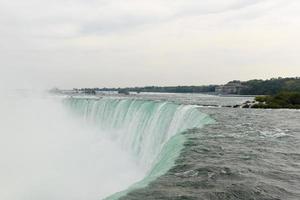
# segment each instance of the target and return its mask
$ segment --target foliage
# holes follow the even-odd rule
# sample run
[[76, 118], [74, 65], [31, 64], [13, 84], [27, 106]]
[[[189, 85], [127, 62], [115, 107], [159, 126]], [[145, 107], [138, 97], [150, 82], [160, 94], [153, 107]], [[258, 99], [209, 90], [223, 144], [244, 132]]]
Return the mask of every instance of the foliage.
[[130, 94], [128, 90], [124, 89], [122, 89], [118, 90], [118, 93], [121, 94], [129, 95]]
[[275, 78], [268, 80], [252, 80], [244, 82], [241, 84], [245, 87], [241, 90], [240, 94], [247, 95], [274, 95], [280, 92], [285, 91], [289, 91], [300, 92], [300, 78], [296, 76], [296, 78]]
[[277, 94], [272, 96], [259, 96], [254, 99], [258, 102], [258, 103], [252, 106], [252, 108], [289, 108], [300, 109], [300, 92], [281, 92]]
[[[260, 80], [256, 79], [243, 82], [237, 80], [229, 82], [228, 84], [240, 83], [242, 87], [236, 94], [243, 95], [274, 95], [278, 93], [283, 91], [294, 92], [300, 92], [300, 77], [296, 77], [294, 78], [274, 78], [267, 80]], [[164, 87], [154, 86], [138, 87], [116, 88], [89, 88], [75, 89], [78, 91], [82, 91], [84, 92], [92, 90], [97, 91], [117, 91], [140, 92], [149, 92], [172, 93], [214, 93], [216, 88], [219, 85], [208, 85], [204, 86], [170, 86]]]
[[[138, 87], [118, 88], [93, 88], [94, 90], [99, 91], [116, 91], [139, 92], [149, 92], [168, 93], [213, 93], [215, 90], [216, 85], [210, 85], [206, 86], [176, 86], [162, 87], [154, 86]], [[87, 89], [88, 88], [81, 88], [83, 89], [79, 89], [79, 91], [83, 91]]]
[[83, 91], [85, 94], [91, 95], [95, 95], [96, 94], [96, 90], [94, 89], [85, 88]]

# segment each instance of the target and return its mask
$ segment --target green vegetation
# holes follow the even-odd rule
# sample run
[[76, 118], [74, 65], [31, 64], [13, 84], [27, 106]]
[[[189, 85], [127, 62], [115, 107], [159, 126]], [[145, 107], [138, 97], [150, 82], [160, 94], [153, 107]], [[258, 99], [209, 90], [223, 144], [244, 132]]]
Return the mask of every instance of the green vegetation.
[[152, 86], [142, 87], [128, 88], [124, 88], [130, 91], [139, 92], [152, 92], [171, 93], [205, 93], [214, 92], [215, 90], [215, 85], [211, 85], [207, 86], [176, 86], [162, 87]]
[[169, 93], [208, 93], [223, 94], [246, 95], [273, 95], [277, 94], [281, 92], [300, 92], [300, 77], [293, 78], [274, 78], [267, 80], [258, 80], [258, 79], [246, 81], [232, 81], [224, 85], [217, 85], [195, 86], [172, 86], [162, 87], [154, 86], [138, 87], [116, 88], [88, 88], [74, 89], [75, 91], [84, 93], [91, 94], [98, 91], [117, 91], [124, 94], [124, 90], [126, 93], [133, 92], [146, 92]]
[[[154, 86], [138, 87], [116, 88], [90, 88], [72, 89], [77, 93], [81, 93], [94, 95], [101, 91], [115, 91], [121, 94], [129, 95], [131, 91], [132, 92], [138, 92], [136, 93], [145, 92], [168, 93], [202, 93], [219, 94], [250, 95], [265, 95], [263, 96], [258, 96], [255, 98], [256, 102], [246, 102], [241, 106], [244, 108], [283, 108], [300, 109], [300, 77], [293, 78], [274, 78], [267, 80], [258, 80], [258, 79], [246, 81], [243, 82], [238, 80], [229, 82], [225, 85], [218, 85], [196, 86], [176, 86], [160, 87]], [[53, 89], [53, 91], [57, 91], [59, 89]]]
[[87, 94], [88, 95], [95, 95], [96, 94], [96, 90], [94, 89], [85, 88], [83, 91], [83, 93]]
[[[137, 87], [117, 88], [92, 88], [93, 90], [98, 91], [119, 91], [117, 92], [123, 93], [123, 91], [132, 92], [138, 92], [136, 93], [144, 92], [148, 92], [167, 93], [214, 93], [216, 85], [209, 85], [207, 86], [175, 86], [161, 87], [155, 86]], [[90, 89], [88, 88], [83, 88], [79, 89], [74, 89], [77, 91], [85, 91]]]
[[124, 89], [121, 89], [117, 92], [120, 94], [129, 95], [130, 94], [128, 90]]
[[241, 90], [239, 94], [244, 95], [274, 95], [284, 91], [289, 92], [300, 92], [300, 77], [295, 77], [297, 78], [274, 78], [267, 80], [249, 80], [251, 81], [242, 82], [243, 87], [244, 86]]
[[259, 103], [253, 105], [252, 108], [285, 108], [296, 109], [300, 109], [300, 92], [281, 92], [277, 94], [270, 96], [259, 96], [254, 99]]

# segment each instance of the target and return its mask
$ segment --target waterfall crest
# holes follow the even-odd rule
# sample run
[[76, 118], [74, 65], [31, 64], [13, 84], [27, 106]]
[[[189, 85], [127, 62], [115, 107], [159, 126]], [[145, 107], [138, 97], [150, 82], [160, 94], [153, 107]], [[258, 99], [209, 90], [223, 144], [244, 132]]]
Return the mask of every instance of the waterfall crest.
[[66, 105], [82, 117], [85, 121], [94, 125], [104, 134], [121, 145], [123, 149], [127, 151], [135, 158], [137, 163], [149, 173], [142, 181], [138, 183], [133, 187], [138, 187], [145, 186], [156, 177], [160, 176], [169, 170], [178, 156], [183, 146], [184, 141], [184, 137], [181, 133], [192, 128], [199, 128], [204, 125], [211, 122], [212, 119], [207, 115], [200, 112], [196, 106], [192, 105], [178, 105], [173, 103], [130, 99], [112, 98], [91, 99], [81, 98], [69, 98], [65, 100]]

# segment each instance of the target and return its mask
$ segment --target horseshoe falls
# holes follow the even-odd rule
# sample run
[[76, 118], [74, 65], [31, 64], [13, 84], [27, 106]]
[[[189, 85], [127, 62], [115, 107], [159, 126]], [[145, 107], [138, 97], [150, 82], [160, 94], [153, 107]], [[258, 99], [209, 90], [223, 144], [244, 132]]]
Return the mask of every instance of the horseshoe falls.
[[84, 98], [65, 98], [46, 95], [26, 95], [14, 94], [1, 97], [0, 111], [0, 158], [0, 199], [11, 200], [86, 200], [117, 199], [136, 189], [145, 187], [172, 168], [181, 151], [186, 140], [184, 132], [192, 128], [201, 127], [212, 120], [206, 115], [200, 112], [196, 106], [174, 104], [166, 101], [156, 102], [158, 101], [111, 98], [88, 99]]
[[128, 154], [119, 147], [114, 141], [100, 136], [98, 130], [85, 124], [66, 112], [66, 108], [62, 103], [60, 98], [45, 96], [17, 95], [13, 95], [9, 97], [1, 98], [0, 111], [0, 159], [0, 199], [13, 200], [97, 200], [113, 193], [127, 188], [127, 186], [143, 177], [145, 172], [133, 162], [133, 157]]
[[126, 96], [110, 95], [67, 97], [63, 96], [39, 94], [20, 93], [0, 95], [0, 200], [98, 200], [102, 199], [113, 200], [171, 200], [191, 199], [200, 200], [246, 200], [259, 199], [270, 200], [277, 199], [298, 200], [300, 196], [299, 189], [300, 178], [299, 173], [300, 115], [298, 110], [268, 110], [231, 108], [223, 105], [236, 105], [250, 97], [225, 97], [196, 94], [143, 94]]
[[[209, 116], [200, 112], [196, 106], [192, 105], [180, 105], [168, 102], [164, 102], [128, 99], [108, 98], [95, 99], [75, 98], [68, 98], [63, 102], [67, 107], [79, 117], [89, 126], [96, 127], [101, 136], [115, 142], [119, 146], [132, 157], [136, 166], [144, 171], [144, 177], [140, 180], [130, 186], [125, 190], [109, 196], [107, 199], [117, 199], [132, 190], [147, 186], [149, 183], [165, 173], [173, 166], [176, 159], [179, 155], [184, 144], [185, 140], [184, 132], [193, 128], [199, 128], [213, 121]], [[113, 159], [118, 159], [118, 155], [117, 157]]]

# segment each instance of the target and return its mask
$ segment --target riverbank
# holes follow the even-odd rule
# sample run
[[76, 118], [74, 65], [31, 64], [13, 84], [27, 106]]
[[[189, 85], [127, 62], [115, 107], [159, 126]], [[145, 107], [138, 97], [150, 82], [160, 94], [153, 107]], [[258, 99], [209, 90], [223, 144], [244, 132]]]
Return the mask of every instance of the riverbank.
[[257, 96], [254, 101], [248, 101], [239, 106], [239, 107], [244, 108], [251, 108], [270, 109], [300, 109], [300, 92], [281, 92], [275, 95], [265, 96]]

